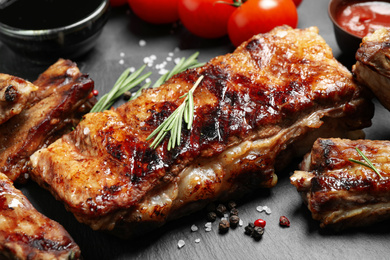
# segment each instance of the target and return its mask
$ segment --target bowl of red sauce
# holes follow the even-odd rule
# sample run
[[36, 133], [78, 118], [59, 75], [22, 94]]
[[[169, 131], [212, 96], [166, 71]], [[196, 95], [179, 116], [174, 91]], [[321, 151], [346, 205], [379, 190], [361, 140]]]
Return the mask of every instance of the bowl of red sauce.
[[336, 40], [340, 48], [345, 54], [354, 55], [359, 46], [362, 41], [362, 38], [378, 29], [382, 27], [390, 28], [390, 0], [381, 0], [377, 1], [367, 0], [331, 0], [328, 7], [328, 13], [330, 18], [333, 23]]

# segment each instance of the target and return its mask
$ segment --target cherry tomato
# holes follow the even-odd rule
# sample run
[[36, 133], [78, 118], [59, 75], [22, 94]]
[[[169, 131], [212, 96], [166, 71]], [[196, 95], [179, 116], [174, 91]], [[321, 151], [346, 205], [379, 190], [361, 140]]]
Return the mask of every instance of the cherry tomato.
[[128, 3], [135, 14], [143, 20], [150, 23], [157, 24], [163, 24], [175, 22], [179, 19], [178, 8], [178, 0], [128, 0]]
[[111, 6], [117, 7], [115, 6], [121, 6], [127, 3], [127, 0], [110, 0], [110, 2]]
[[298, 20], [298, 16], [296, 7], [292, 0], [248, 0], [235, 10], [230, 17], [228, 23], [228, 32], [230, 40], [236, 47], [253, 36], [260, 33], [265, 33], [277, 26], [288, 25], [294, 28], [297, 26]]
[[262, 219], [257, 219], [254, 223], [255, 226], [263, 228], [266, 226], [266, 221]]
[[302, 0], [293, 0], [293, 1], [297, 8], [300, 4], [301, 4]]
[[182, 23], [191, 33], [200, 37], [207, 38], [218, 38], [223, 36], [227, 34], [227, 25], [230, 15], [234, 12], [236, 8], [226, 3], [233, 3], [233, 0], [222, 0], [224, 1], [216, 0], [179, 0], [178, 6], [179, 12], [179, 16]]

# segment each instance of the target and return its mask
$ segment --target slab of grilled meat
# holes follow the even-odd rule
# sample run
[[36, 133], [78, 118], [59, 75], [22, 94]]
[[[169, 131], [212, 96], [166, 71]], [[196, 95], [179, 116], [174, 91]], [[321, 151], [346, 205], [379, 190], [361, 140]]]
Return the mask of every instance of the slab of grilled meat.
[[35, 259], [39, 260], [50, 259], [62, 259], [67, 260], [80, 258], [80, 249], [70, 236], [60, 224], [40, 214], [22, 193], [14, 187], [12, 182], [7, 176], [0, 172], [0, 259], [25, 259], [31, 260]]
[[356, 54], [356, 63], [353, 67], [353, 72], [358, 80], [362, 83], [366, 85], [371, 89], [383, 106], [390, 110], [390, 29], [382, 28], [376, 31], [372, 34], [364, 37], [361, 45]]
[[30, 155], [40, 148], [47, 146], [65, 133], [69, 132], [76, 125], [83, 115], [89, 111], [94, 101], [90, 98], [90, 94], [94, 87], [94, 82], [86, 75], [81, 73], [75, 64], [68, 60], [60, 60], [51, 66], [43, 73], [39, 77], [33, 84], [39, 87], [34, 93], [34, 98], [28, 106], [19, 113], [0, 125], [0, 171], [4, 173], [12, 180], [24, 181], [28, 176], [28, 164]]
[[18, 77], [13, 76], [6, 74], [0, 73], [0, 125], [6, 121], [10, 118], [20, 113], [24, 109], [29, 107], [34, 99], [33, 93], [38, 90], [38, 87], [31, 83]]
[[[351, 74], [333, 58], [331, 49], [318, 34], [318, 29], [314, 27], [302, 30], [280, 27], [266, 34], [259, 35], [238, 47], [233, 53], [214, 58], [204, 66], [178, 74], [160, 87], [144, 91], [140, 97], [117, 108], [100, 113], [88, 113], [74, 131], [58, 140], [47, 148], [37, 151], [31, 158], [33, 169], [32, 177], [40, 184], [48, 189], [73, 213], [79, 221], [89, 225], [94, 229], [111, 230], [121, 236], [131, 236], [163, 224], [168, 220], [179, 217], [199, 209], [212, 200], [222, 200], [238, 196], [262, 187], [273, 187], [277, 181], [275, 169], [287, 164], [292, 155], [301, 155], [309, 150], [317, 136], [341, 136], [354, 135], [354, 131], [370, 125], [373, 112], [373, 104], [364, 97], [363, 89], [354, 83]], [[182, 95], [188, 92], [201, 76], [205, 76], [194, 92], [194, 123], [189, 131], [183, 123], [180, 146], [167, 150], [168, 135], [155, 150], [150, 147], [152, 140], [146, 140], [150, 133], [168, 117], [183, 101]]]
[[[319, 139], [314, 143], [312, 151], [305, 156], [304, 160], [301, 164], [300, 171], [296, 171], [290, 178], [292, 183], [302, 195], [304, 200], [312, 214], [313, 219], [320, 221], [320, 227], [330, 226], [335, 229], [344, 229], [350, 227], [367, 225], [390, 218], [390, 160], [389, 156], [390, 150], [390, 141], [357, 140], [339, 139]], [[380, 176], [371, 168], [348, 160], [354, 159], [362, 162], [366, 162], [358, 153], [355, 148], [359, 149], [374, 165], [379, 172]]]

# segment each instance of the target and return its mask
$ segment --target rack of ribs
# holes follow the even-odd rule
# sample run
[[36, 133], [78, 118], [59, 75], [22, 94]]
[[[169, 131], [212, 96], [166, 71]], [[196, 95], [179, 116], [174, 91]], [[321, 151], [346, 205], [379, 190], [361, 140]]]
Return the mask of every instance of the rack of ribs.
[[[390, 173], [389, 169], [390, 161], [388, 155], [390, 151], [390, 141], [355, 140], [341, 139], [336, 138], [326, 139], [319, 138], [314, 144], [311, 152], [306, 155], [300, 167], [290, 178], [292, 183], [300, 193], [312, 214], [313, 219], [320, 221], [321, 228], [328, 226], [337, 230], [351, 227], [368, 225], [386, 219], [390, 218]], [[378, 171], [380, 176], [371, 168], [348, 160], [351, 159], [366, 162], [357, 152], [357, 147], [373, 164]]]
[[14, 187], [12, 182], [7, 176], [0, 172], [0, 258], [6, 257], [6, 259], [62, 259], [67, 260], [76, 259], [80, 259], [80, 249], [70, 236], [60, 224], [42, 215], [36, 210], [22, 193]]
[[31, 90], [29, 95], [25, 95], [19, 94], [20, 98], [15, 100], [15, 104], [24, 103], [23, 107], [16, 113], [6, 121], [0, 125], [0, 171], [7, 175], [13, 181], [24, 182], [28, 177], [28, 169], [29, 157], [37, 150], [48, 145], [66, 133], [71, 131], [77, 124], [81, 117], [90, 110], [95, 101], [89, 96], [94, 87], [94, 82], [85, 75], [80, 72], [75, 63], [68, 60], [61, 59], [43, 72], [33, 84], [9, 75], [7, 80], [0, 84], [11, 85], [20, 90], [29, 88]]
[[390, 110], [390, 29], [386, 28], [381, 28], [363, 38], [362, 43], [356, 54], [356, 59], [357, 61], [352, 70], [358, 81], [368, 86], [372, 91], [384, 107]]
[[[305, 154], [318, 136], [361, 137], [361, 129], [370, 125], [373, 114], [373, 104], [365, 96], [364, 89], [355, 83], [350, 72], [334, 59], [330, 48], [318, 34], [318, 28], [296, 29], [280, 27], [268, 33], [259, 35], [244, 43], [232, 53], [214, 58], [202, 67], [188, 70], [175, 76], [158, 88], [144, 90], [140, 97], [116, 108], [103, 112], [87, 114], [74, 131], [64, 136], [46, 148], [39, 150], [31, 156], [32, 178], [46, 188], [72, 212], [79, 221], [90, 226], [95, 230], [109, 230], [119, 236], [130, 237], [160, 226], [166, 222], [198, 210], [211, 201], [231, 199], [263, 187], [273, 187], [277, 181], [276, 172], [286, 166], [292, 157]], [[194, 122], [190, 131], [183, 125], [180, 145], [171, 150], [167, 149], [168, 135], [155, 150], [150, 147], [152, 140], [146, 140], [150, 133], [168, 117], [184, 100], [180, 97], [187, 93], [202, 75], [203, 79], [194, 92]]]

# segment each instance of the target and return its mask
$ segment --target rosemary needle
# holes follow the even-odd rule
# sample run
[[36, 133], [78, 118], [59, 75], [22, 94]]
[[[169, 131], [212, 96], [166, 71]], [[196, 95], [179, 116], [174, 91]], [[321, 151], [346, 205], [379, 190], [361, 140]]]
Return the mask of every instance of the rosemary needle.
[[375, 166], [373, 164], [362, 152], [359, 148], [355, 147], [355, 148], [358, 153], [366, 162], [366, 163], [350, 158], [349, 161], [365, 166], [371, 168], [382, 180], [383, 178], [383, 177], [379, 172]]
[[113, 87], [107, 94], [103, 95], [90, 111], [91, 112], [100, 112], [109, 109], [122, 94], [138, 85], [147, 78], [151, 75], [151, 72], [145, 74], [141, 76], [140, 75], [147, 65], [143, 65], [140, 69], [130, 74], [130, 68], [126, 69], [117, 80]]
[[177, 144], [179, 147], [181, 140], [182, 123], [183, 117], [187, 125], [187, 129], [191, 129], [193, 121], [194, 113], [194, 108], [193, 93], [202, 80], [204, 76], [200, 76], [194, 85], [188, 92], [179, 98], [186, 98], [179, 107], [161, 124], [148, 136], [146, 140], [151, 140], [155, 135], [156, 137], [150, 146], [154, 149], [159, 145], [168, 132], [170, 133], [170, 137], [167, 148], [168, 150], [173, 149]]

